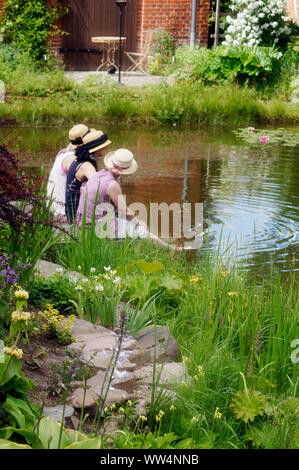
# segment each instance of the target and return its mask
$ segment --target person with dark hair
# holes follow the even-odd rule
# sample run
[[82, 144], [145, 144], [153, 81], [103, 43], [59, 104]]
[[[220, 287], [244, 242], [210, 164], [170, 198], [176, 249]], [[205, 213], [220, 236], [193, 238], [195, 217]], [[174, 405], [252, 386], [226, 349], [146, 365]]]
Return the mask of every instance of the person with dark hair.
[[75, 151], [76, 158], [70, 165], [67, 175], [65, 198], [65, 212], [68, 222], [72, 224], [76, 216], [77, 208], [78, 208], [82, 183], [90, 179], [90, 177], [97, 172], [97, 165], [96, 158], [104, 156], [111, 142], [106, 134], [101, 131], [91, 130], [82, 139], [82, 145], [78, 146]]
[[91, 130], [84, 124], [77, 124], [70, 129], [69, 134], [69, 144], [67, 147], [60, 150], [56, 157], [48, 179], [47, 188], [47, 197], [49, 201], [51, 212], [56, 216], [65, 216], [65, 202], [66, 178], [68, 170], [71, 164], [76, 158], [75, 151], [77, 147], [83, 144], [83, 137], [87, 135]]

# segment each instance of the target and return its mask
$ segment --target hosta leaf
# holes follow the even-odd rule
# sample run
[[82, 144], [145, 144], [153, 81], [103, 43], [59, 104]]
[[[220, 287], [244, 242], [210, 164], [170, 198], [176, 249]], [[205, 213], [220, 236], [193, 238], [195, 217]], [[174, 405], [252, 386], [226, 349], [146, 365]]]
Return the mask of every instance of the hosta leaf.
[[102, 443], [102, 441], [100, 437], [97, 437], [97, 438], [81, 440], [82, 441], [75, 442], [63, 448], [66, 449], [101, 449]]
[[[61, 424], [52, 417], [48, 416], [40, 420], [39, 427], [39, 437], [45, 449], [58, 449], [59, 439], [61, 428]], [[60, 444], [59, 448], [63, 448], [70, 443], [64, 430], [63, 429]]]
[[6, 440], [2, 439], [0, 439], [0, 450], [5, 449], [33, 449], [28, 445], [20, 444]]

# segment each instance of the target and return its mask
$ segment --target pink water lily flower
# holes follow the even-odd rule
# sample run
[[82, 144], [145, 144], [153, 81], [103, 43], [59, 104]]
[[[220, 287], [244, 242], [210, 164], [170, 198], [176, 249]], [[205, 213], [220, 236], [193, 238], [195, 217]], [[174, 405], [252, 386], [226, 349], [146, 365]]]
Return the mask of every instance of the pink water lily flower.
[[267, 144], [269, 141], [269, 137], [265, 136], [260, 136], [260, 144]]
[[248, 127], [248, 131], [250, 132], [252, 132], [256, 129], [253, 127]]

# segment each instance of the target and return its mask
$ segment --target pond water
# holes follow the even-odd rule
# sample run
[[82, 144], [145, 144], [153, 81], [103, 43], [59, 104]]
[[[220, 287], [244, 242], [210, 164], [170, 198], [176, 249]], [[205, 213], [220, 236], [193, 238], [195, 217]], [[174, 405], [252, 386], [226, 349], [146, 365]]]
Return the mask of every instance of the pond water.
[[[299, 198], [298, 172], [299, 168], [299, 148], [279, 145], [263, 145], [253, 148], [233, 134], [232, 130], [214, 129], [210, 131], [172, 128], [168, 129], [105, 126], [105, 130], [112, 141], [111, 150], [121, 147], [131, 149], [140, 165], [136, 174], [122, 179], [123, 192], [127, 195], [127, 203], [143, 202], [148, 208], [151, 202], [182, 203], [203, 203], [203, 224], [207, 238], [209, 251], [219, 249], [224, 253], [228, 246], [234, 252], [237, 262], [246, 268], [273, 266], [281, 271], [299, 270], [298, 246]], [[58, 150], [67, 144], [68, 128], [0, 128], [0, 138], [10, 142], [9, 147], [15, 151], [20, 150], [28, 159], [25, 165], [35, 170], [43, 164], [48, 174]], [[293, 132], [299, 131], [293, 128]]]

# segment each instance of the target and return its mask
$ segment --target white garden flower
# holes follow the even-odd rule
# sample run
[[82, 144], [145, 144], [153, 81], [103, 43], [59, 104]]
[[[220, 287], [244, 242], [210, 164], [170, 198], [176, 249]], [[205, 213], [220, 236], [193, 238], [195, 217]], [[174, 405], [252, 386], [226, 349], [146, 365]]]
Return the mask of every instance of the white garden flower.
[[[226, 31], [224, 45], [250, 45], [266, 45], [277, 44], [282, 34], [290, 34], [292, 30], [285, 24], [290, 20], [286, 14], [286, 0], [260, 0], [256, 1], [252, 0], [232, 0], [230, 9], [234, 16], [228, 15], [227, 20], [228, 27]], [[267, 43], [271, 40], [271, 44]]]
[[95, 287], [96, 291], [98, 291], [102, 292], [104, 289], [104, 287], [100, 284], [99, 284]]
[[90, 273], [95, 273], [96, 269], [93, 267], [90, 268]]

